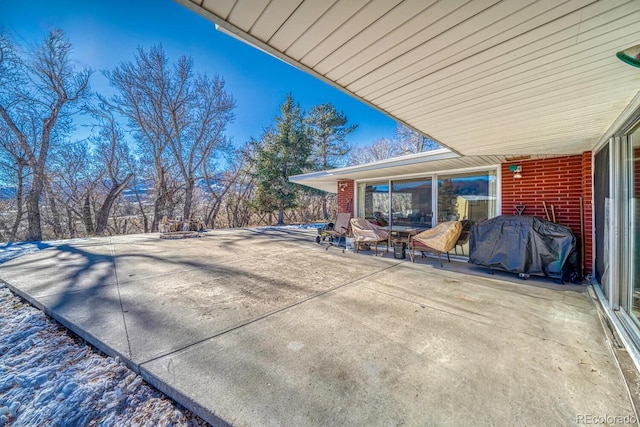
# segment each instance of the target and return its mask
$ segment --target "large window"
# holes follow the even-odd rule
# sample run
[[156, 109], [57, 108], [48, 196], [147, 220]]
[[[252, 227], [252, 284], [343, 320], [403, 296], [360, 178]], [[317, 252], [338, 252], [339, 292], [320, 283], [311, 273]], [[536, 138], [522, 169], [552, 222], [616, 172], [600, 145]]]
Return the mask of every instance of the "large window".
[[386, 180], [377, 182], [366, 182], [358, 184], [358, 216], [377, 222], [380, 225], [387, 226], [389, 219], [389, 182]]
[[419, 178], [421, 179], [403, 180], [392, 181], [391, 203], [392, 215], [392, 222], [393, 226], [409, 226], [417, 228], [431, 228], [433, 211], [432, 206], [432, 182], [431, 178]]
[[[464, 221], [463, 226], [497, 216], [497, 170], [435, 175], [418, 178], [363, 182], [357, 183], [358, 192], [357, 215], [374, 221], [383, 226], [400, 227], [408, 227], [419, 230], [433, 227], [439, 222], [454, 220]], [[464, 247], [455, 250], [462, 249], [462, 254], [467, 253]], [[467, 242], [461, 242], [463, 247]]]
[[628, 305], [628, 311], [639, 325], [640, 323], [640, 209], [640, 205], [638, 201], [640, 198], [640, 127], [630, 134], [627, 140], [628, 148], [626, 152], [627, 162], [627, 195], [625, 202], [627, 210], [628, 232], [624, 241], [625, 250], [627, 258], [626, 267], [629, 286], [627, 291]]
[[496, 212], [497, 194], [496, 184], [497, 179], [495, 170], [479, 172], [444, 175], [438, 177], [438, 221], [469, 220], [476, 222], [495, 216]]

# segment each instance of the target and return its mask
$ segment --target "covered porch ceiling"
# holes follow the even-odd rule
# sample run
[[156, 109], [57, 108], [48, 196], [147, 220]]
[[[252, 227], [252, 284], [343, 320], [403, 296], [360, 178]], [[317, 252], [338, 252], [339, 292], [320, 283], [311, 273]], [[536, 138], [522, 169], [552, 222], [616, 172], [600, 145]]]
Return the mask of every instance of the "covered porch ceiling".
[[636, 0], [469, 0], [175, 0], [214, 22], [227, 32], [329, 83], [438, 141], [444, 146], [464, 156], [485, 155], [545, 155], [578, 154], [592, 149], [629, 105], [640, 88], [640, 71], [617, 59], [614, 53], [640, 43], [640, 1]]

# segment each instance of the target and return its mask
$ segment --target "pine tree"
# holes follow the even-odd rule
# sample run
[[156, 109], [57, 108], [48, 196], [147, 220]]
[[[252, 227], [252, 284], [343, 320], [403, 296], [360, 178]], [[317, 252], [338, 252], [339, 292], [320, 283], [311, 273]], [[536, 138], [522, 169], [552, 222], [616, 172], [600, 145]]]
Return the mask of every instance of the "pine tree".
[[346, 141], [346, 137], [351, 133], [357, 129], [357, 124], [347, 125], [348, 120], [343, 112], [337, 112], [335, 107], [330, 103], [313, 106], [307, 119], [311, 136], [314, 142], [311, 161], [313, 170], [325, 170], [338, 167], [344, 165], [346, 156], [350, 150], [350, 146]]
[[[346, 157], [350, 150], [350, 147], [345, 138], [357, 128], [358, 124], [347, 125], [348, 120], [344, 113], [336, 111], [335, 107], [330, 103], [313, 106], [306, 121], [309, 126], [310, 134], [314, 142], [311, 158], [312, 170], [326, 170], [338, 167], [344, 165]], [[329, 217], [327, 206], [327, 194], [323, 192], [322, 199], [322, 206], [323, 216], [325, 220]]]
[[260, 141], [253, 141], [254, 151], [253, 165], [257, 183], [253, 206], [259, 212], [269, 212], [278, 211], [278, 225], [284, 224], [284, 213], [285, 209], [297, 207], [297, 195], [299, 186], [290, 182], [288, 177], [305, 172], [310, 166], [309, 158], [311, 153], [313, 141], [310, 136], [304, 121], [304, 115], [298, 104], [294, 103], [292, 95], [288, 94], [284, 102], [280, 107], [282, 115], [275, 118], [276, 123], [274, 127], [265, 131]]

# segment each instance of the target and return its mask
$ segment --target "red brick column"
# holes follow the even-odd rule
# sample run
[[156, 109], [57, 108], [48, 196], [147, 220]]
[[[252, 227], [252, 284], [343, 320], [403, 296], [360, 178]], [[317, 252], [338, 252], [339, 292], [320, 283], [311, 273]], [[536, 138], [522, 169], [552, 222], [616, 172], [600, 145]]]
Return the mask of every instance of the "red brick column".
[[353, 216], [354, 212], [355, 192], [355, 185], [353, 180], [337, 180], [337, 212], [340, 213], [348, 212]]
[[583, 186], [582, 193], [584, 208], [584, 223], [585, 235], [583, 236], [586, 250], [585, 251], [585, 263], [584, 267], [587, 274], [592, 273], [593, 251], [593, 188], [592, 165], [592, 151], [582, 153], [582, 184]]
[[[523, 161], [504, 163], [501, 168], [502, 178], [502, 214], [515, 214], [514, 205], [523, 204], [527, 207], [523, 215], [531, 215], [547, 220], [543, 203], [545, 201], [550, 220], [552, 217], [552, 205], [555, 210], [556, 223], [570, 227], [578, 239], [585, 238], [586, 247], [585, 256], [585, 268], [588, 274], [591, 270], [592, 244], [592, 208], [591, 153], [585, 153], [581, 155], [567, 156], [548, 159]], [[580, 234], [580, 197], [583, 197], [585, 220], [585, 237]], [[519, 164], [522, 168], [520, 180], [515, 178], [509, 168], [512, 164]]]

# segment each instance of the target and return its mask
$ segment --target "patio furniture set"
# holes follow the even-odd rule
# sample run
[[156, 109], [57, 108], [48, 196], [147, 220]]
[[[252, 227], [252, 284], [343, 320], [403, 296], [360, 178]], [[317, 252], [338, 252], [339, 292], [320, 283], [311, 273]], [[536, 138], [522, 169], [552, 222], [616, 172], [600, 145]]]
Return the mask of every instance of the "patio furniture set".
[[415, 252], [419, 250], [424, 258], [426, 252], [432, 252], [437, 253], [441, 268], [443, 266], [441, 256], [445, 252], [449, 261], [449, 252], [457, 246], [466, 243], [469, 233], [462, 237], [463, 225], [461, 221], [449, 221], [440, 223], [436, 227], [419, 232], [414, 228], [406, 226], [380, 226], [373, 223], [364, 218], [351, 218], [350, 213], [340, 213], [333, 224], [319, 230], [319, 234], [316, 238], [316, 242], [320, 243], [328, 238], [329, 242], [327, 249], [331, 246], [336, 246], [342, 241], [346, 243], [347, 237], [353, 237], [354, 249], [356, 253], [364, 247], [372, 247], [376, 255], [378, 254], [378, 244], [385, 243], [387, 253], [392, 245], [397, 258], [404, 258], [407, 248], [411, 262], [415, 262]]
[[423, 258], [428, 251], [437, 254], [440, 267], [443, 267], [442, 254], [446, 254], [450, 263], [449, 252], [469, 242], [469, 263], [487, 268], [490, 273], [497, 270], [515, 273], [525, 280], [530, 275], [547, 276], [560, 282], [575, 281], [574, 275], [577, 270], [577, 248], [575, 234], [567, 227], [534, 217], [517, 215], [503, 215], [477, 223], [470, 220], [441, 222], [434, 227], [420, 232], [416, 229], [409, 226], [380, 226], [364, 218], [351, 218], [350, 213], [342, 213], [337, 216], [336, 223], [326, 229], [320, 230], [320, 234], [315, 241], [319, 243], [329, 236], [329, 246], [338, 246], [341, 241], [346, 242], [348, 237], [353, 239], [353, 248], [356, 253], [365, 246], [372, 249], [378, 256], [378, 244], [385, 243], [387, 253], [392, 245], [395, 258], [405, 258], [405, 249], [413, 263], [417, 252], [421, 252]]

